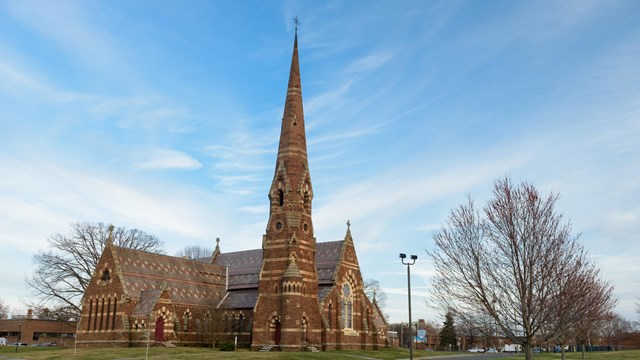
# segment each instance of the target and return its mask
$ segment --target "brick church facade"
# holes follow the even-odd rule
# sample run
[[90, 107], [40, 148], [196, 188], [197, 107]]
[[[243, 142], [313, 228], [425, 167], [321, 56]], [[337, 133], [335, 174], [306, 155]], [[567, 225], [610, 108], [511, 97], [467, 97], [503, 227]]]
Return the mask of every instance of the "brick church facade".
[[349, 224], [343, 240], [328, 242], [316, 242], [312, 217], [313, 190], [307, 157], [306, 139], [296, 33], [274, 176], [268, 194], [270, 209], [266, 232], [260, 249], [226, 253], [221, 252], [219, 239], [211, 258], [189, 259], [150, 253], [118, 247], [108, 242], [83, 298], [82, 314], [78, 327], [77, 346], [146, 346], [148, 331], [152, 345], [205, 346], [221, 341], [238, 341], [239, 345], [255, 349], [275, 349], [284, 351], [350, 349], [376, 349], [385, 345], [387, 325], [375, 299], [369, 299], [364, 292], [364, 285]]

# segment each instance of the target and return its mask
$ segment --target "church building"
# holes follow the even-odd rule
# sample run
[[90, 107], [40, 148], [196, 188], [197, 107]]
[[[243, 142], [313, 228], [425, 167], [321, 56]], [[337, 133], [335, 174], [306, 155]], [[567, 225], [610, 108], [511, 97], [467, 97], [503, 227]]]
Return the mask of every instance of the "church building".
[[224, 341], [237, 341], [239, 346], [250, 347], [255, 350], [309, 351], [343, 349], [376, 349], [386, 345], [387, 324], [375, 300], [367, 298], [349, 223], [343, 240], [323, 242], [316, 241], [312, 216], [312, 203], [314, 195], [308, 161], [296, 31], [274, 175], [268, 194], [270, 209], [266, 229], [260, 248], [236, 252], [222, 253], [219, 238], [211, 258], [201, 259], [181, 258], [118, 247], [108, 242], [83, 298], [82, 313], [77, 332], [77, 346], [146, 346], [149, 331], [151, 346], [207, 346]]

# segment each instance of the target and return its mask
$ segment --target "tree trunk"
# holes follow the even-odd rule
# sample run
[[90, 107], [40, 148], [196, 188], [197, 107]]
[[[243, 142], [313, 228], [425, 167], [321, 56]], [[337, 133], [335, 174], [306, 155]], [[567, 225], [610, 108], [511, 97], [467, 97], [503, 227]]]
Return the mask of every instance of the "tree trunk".
[[525, 346], [524, 347], [525, 359], [528, 360], [533, 360], [533, 348], [530, 342], [523, 345]]

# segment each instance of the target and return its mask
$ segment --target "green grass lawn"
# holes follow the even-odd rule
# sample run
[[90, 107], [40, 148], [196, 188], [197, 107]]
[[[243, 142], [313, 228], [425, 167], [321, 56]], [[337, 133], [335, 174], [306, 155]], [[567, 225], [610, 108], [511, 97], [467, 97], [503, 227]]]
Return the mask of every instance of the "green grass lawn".
[[[204, 348], [191, 348], [187, 347], [169, 348], [158, 348], [149, 349], [149, 359], [208, 359], [243, 360], [279, 359], [288, 360], [339, 360], [343, 359], [356, 360], [363, 357], [385, 360], [408, 359], [410, 354], [407, 349], [392, 348], [375, 351], [334, 351], [317, 353], [303, 352], [278, 352], [264, 353], [241, 350], [233, 352], [225, 352]], [[120, 359], [125, 360], [144, 359], [146, 348], [124, 348], [78, 349], [74, 355], [74, 348], [58, 348], [20, 347], [17, 354], [14, 347], [0, 347], [0, 359], [71, 359], [94, 360]], [[586, 359], [604, 359], [608, 360], [635, 359], [640, 359], [640, 351], [620, 351], [618, 352], [600, 352], [586, 353]], [[414, 351], [414, 358], [427, 358], [457, 354], [461, 353]], [[560, 354], [536, 354], [535, 359], [560, 359]], [[567, 353], [567, 359], [581, 359], [581, 353]], [[521, 359], [525, 358], [520, 354], [509, 358], [500, 359]]]

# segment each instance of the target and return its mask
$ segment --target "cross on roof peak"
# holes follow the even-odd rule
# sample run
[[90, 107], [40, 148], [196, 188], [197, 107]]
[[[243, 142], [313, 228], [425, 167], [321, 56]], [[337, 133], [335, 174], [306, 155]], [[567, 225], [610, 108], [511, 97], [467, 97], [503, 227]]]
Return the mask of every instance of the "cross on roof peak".
[[295, 34], [297, 38], [297, 34], [298, 26], [302, 23], [299, 20], [298, 16], [295, 16], [293, 19], [293, 20], [295, 27]]

